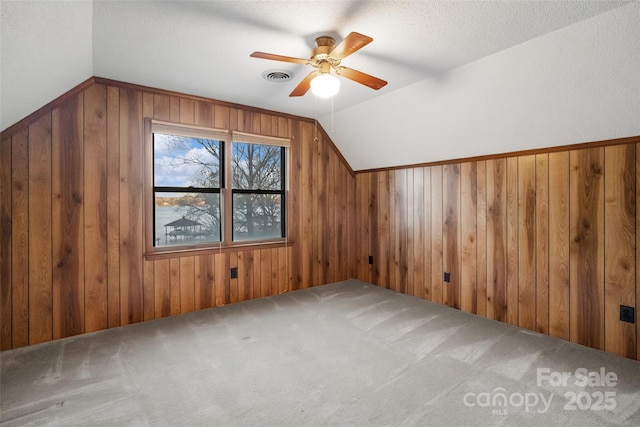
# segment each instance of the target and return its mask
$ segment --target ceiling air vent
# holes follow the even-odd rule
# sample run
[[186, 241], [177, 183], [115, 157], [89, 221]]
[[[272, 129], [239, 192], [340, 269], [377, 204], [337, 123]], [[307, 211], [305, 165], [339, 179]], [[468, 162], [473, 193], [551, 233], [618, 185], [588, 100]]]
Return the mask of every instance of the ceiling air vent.
[[273, 82], [283, 82], [291, 80], [293, 77], [293, 73], [277, 70], [268, 70], [264, 72], [263, 71], [262, 75], [265, 80]]

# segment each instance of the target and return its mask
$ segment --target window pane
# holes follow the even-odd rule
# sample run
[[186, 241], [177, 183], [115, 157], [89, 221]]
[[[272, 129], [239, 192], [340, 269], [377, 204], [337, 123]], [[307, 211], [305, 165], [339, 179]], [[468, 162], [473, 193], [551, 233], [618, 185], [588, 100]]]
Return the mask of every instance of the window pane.
[[281, 220], [282, 218], [282, 196], [279, 194], [233, 194], [233, 241], [258, 240], [283, 237]]
[[221, 178], [220, 157], [222, 145], [222, 141], [154, 133], [154, 187], [179, 187], [220, 188]]
[[173, 193], [155, 192], [154, 243], [155, 247], [195, 244], [220, 241], [220, 193]]
[[282, 158], [283, 148], [276, 146], [242, 143], [233, 143], [232, 158], [233, 189], [258, 190], [281, 190], [283, 187], [282, 170]]

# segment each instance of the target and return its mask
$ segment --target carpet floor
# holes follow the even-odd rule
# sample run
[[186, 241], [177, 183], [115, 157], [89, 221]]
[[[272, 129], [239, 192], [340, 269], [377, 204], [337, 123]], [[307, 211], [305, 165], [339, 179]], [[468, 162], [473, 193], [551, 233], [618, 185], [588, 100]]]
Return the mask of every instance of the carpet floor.
[[0, 356], [0, 425], [104, 426], [439, 426], [640, 425], [640, 363], [473, 315], [354, 280], [327, 285], [2, 352]]

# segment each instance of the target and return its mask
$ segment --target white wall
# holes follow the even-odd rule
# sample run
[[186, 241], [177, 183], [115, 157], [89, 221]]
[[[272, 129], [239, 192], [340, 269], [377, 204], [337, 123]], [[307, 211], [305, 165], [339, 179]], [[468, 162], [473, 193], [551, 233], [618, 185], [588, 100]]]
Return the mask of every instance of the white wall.
[[[546, 147], [640, 135], [640, 3], [636, 2], [532, 40], [454, 70], [435, 79], [424, 80], [337, 113], [320, 120], [354, 170], [403, 165]], [[363, 116], [371, 126], [355, 129], [350, 123], [361, 122]]]
[[92, 30], [92, 22], [93, 8], [92, 1], [11, 1], [1, 0], [0, 5], [1, 16], [0, 41], [0, 127], [3, 130], [32, 113], [93, 75]]

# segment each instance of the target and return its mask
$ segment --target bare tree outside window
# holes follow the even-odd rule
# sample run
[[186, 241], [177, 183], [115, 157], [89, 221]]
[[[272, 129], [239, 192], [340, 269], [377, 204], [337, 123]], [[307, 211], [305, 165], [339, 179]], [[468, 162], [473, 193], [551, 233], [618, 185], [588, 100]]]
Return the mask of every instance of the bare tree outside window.
[[154, 138], [154, 155], [155, 231], [155, 245], [179, 245], [196, 243], [217, 242], [221, 241], [221, 213], [220, 190], [222, 178], [223, 141], [155, 133]]
[[[224, 186], [224, 163], [225, 149], [224, 142], [219, 140], [153, 133], [155, 210], [154, 215], [154, 246], [192, 244], [221, 241], [224, 228], [223, 205], [221, 198], [221, 190]], [[284, 147], [240, 142], [233, 142], [231, 149], [231, 193], [232, 213], [232, 237], [234, 241], [260, 240], [284, 237]]]
[[233, 221], [233, 237], [234, 241], [247, 240], [256, 240], [283, 237], [284, 169], [284, 148], [277, 146], [234, 142], [232, 153]]

